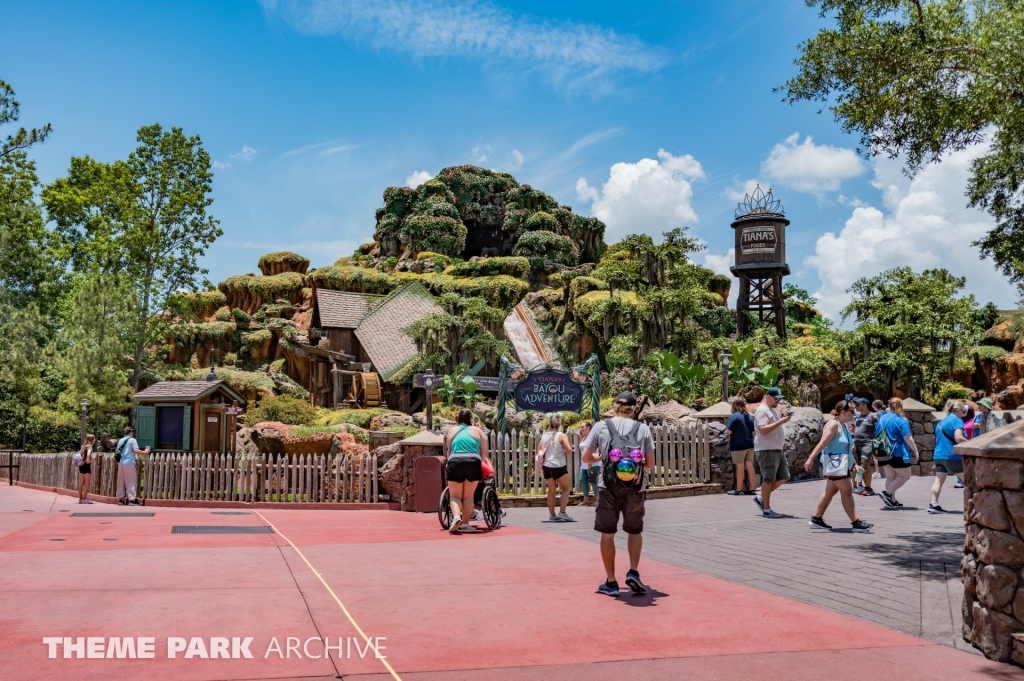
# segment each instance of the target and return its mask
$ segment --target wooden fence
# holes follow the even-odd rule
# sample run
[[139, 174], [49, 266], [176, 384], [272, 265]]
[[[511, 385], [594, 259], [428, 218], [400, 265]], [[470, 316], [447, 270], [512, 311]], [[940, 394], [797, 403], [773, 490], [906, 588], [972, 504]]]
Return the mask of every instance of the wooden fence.
[[[707, 425], [702, 422], [650, 427], [655, 444], [654, 467], [648, 473], [648, 488], [710, 482], [710, 439]], [[532, 495], [547, 494], [542, 472], [534, 463], [542, 431], [518, 431], [514, 430], [500, 438], [495, 431], [489, 435], [489, 452], [496, 471], [496, 484], [499, 495]], [[578, 484], [580, 463], [579, 434], [569, 434], [572, 452], [567, 462], [574, 489]]]
[[[254, 457], [176, 452], [160, 452], [137, 458], [138, 496], [145, 499], [216, 501], [316, 503], [378, 503], [378, 458], [376, 454], [350, 455], [262, 455]], [[36, 485], [74, 490], [78, 487], [79, 473], [72, 463], [72, 453], [42, 454], [15, 454], [15, 480]], [[93, 458], [90, 493], [109, 497], [116, 496], [117, 466], [112, 454], [96, 453]], [[11, 454], [0, 452], [0, 466], [5, 466]], [[0, 468], [0, 479], [7, 480], [7, 468]]]

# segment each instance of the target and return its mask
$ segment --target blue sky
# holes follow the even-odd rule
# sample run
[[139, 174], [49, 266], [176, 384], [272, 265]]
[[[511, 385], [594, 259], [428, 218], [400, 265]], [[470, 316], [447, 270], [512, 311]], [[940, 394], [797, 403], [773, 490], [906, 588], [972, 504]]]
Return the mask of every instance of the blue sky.
[[259, 255], [270, 250], [295, 249], [323, 267], [371, 238], [383, 188], [432, 175], [444, 166], [470, 163], [509, 172], [578, 211], [606, 219], [610, 240], [633, 231], [659, 233], [684, 223], [709, 246], [696, 260], [724, 271], [733, 237], [729, 224], [738, 196], [756, 180], [773, 187], [792, 221], [788, 236], [789, 280], [820, 294], [822, 308], [832, 315], [844, 304], [849, 283], [896, 265], [949, 268], [968, 279], [968, 290], [1005, 308], [1016, 299], [1013, 290], [969, 244], [991, 226], [986, 215], [964, 209], [963, 189], [969, 160], [982, 150], [968, 150], [908, 181], [895, 162], [857, 159], [853, 140], [813, 104], [787, 105], [772, 90], [795, 72], [796, 45], [813, 35], [823, 21], [801, 1], [497, 3], [364, 0], [301, 2], [252, 2], [99, 3], [0, 3], [0, 14], [11, 27], [0, 46], [0, 77], [16, 89], [25, 126], [53, 123], [52, 138], [32, 152], [44, 183], [65, 174], [72, 154], [114, 161], [134, 149], [136, 129], [154, 121], [199, 135], [216, 162], [213, 212], [226, 232], [203, 259], [213, 281], [254, 270]]

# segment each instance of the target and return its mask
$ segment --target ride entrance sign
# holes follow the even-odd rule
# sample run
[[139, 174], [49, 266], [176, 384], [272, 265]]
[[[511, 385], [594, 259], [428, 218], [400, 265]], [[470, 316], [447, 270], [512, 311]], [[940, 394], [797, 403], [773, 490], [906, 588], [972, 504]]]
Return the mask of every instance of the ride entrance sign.
[[585, 387], [574, 381], [568, 372], [555, 369], [547, 369], [531, 373], [514, 387], [514, 397], [519, 410], [534, 410], [546, 413], [561, 411], [569, 411], [580, 412], [583, 406]]

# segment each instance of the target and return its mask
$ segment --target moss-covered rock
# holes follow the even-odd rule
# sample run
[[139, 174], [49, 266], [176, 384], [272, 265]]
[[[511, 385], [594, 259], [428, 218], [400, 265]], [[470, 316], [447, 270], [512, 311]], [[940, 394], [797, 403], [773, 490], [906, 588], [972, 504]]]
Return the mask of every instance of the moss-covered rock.
[[265, 254], [259, 259], [258, 266], [263, 275], [268, 276], [272, 276], [288, 272], [301, 274], [305, 274], [308, 268], [310, 263], [309, 259], [295, 253], [286, 251]]
[[302, 291], [306, 283], [305, 276], [296, 272], [286, 272], [270, 276], [256, 276], [252, 274], [239, 275], [231, 277], [219, 284], [218, 288], [226, 297], [227, 305], [233, 308], [239, 308], [252, 315], [265, 303], [283, 299], [291, 303], [298, 303], [302, 301]]

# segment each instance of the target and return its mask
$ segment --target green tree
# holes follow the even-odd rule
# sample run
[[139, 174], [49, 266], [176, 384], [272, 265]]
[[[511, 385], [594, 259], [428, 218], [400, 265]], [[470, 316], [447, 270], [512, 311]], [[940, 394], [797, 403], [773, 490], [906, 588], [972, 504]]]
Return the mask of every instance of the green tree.
[[842, 312], [843, 318], [853, 317], [857, 324], [854, 333], [846, 337], [853, 367], [843, 378], [856, 385], [869, 385], [887, 394], [893, 386], [902, 386], [909, 395], [920, 394], [920, 389], [935, 389], [944, 373], [951, 376], [957, 354], [974, 341], [979, 331], [975, 315], [978, 305], [972, 296], [958, 296], [965, 283], [964, 279], [953, 276], [945, 269], [929, 270], [917, 275], [909, 267], [899, 267], [884, 272], [877, 276], [858, 280], [849, 291], [854, 299]]
[[[50, 134], [50, 125], [29, 130], [22, 128], [0, 140], [0, 303], [21, 307], [35, 303], [45, 314], [50, 312], [57, 296], [61, 271], [59, 260], [54, 257], [51, 235], [47, 231], [35, 194], [38, 184], [34, 162], [29, 159], [26, 150], [34, 144], [41, 142]], [[0, 79], [0, 126], [17, 121], [20, 114], [19, 104], [14, 98], [14, 90]]]
[[93, 408], [97, 432], [99, 431], [101, 418], [125, 411], [129, 404], [128, 398], [130, 393], [126, 357], [131, 357], [134, 347], [137, 303], [132, 289], [127, 283], [125, 274], [115, 275], [93, 272], [81, 277], [70, 300], [71, 316], [62, 330], [60, 362], [67, 385], [62, 397], [63, 406], [74, 412], [81, 398], [87, 399]]
[[42, 383], [41, 369], [43, 349], [46, 343], [47, 331], [45, 320], [36, 307], [31, 304], [20, 309], [9, 305], [0, 305], [0, 381], [9, 400], [8, 409], [17, 415], [24, 434], [30, 408], [40, 402]]
[[159, 313], [165, 311], [175, 291], [196, 289], [207, 270], [199, 268], [198, 259], [222, 232], [217, 220], [206, 213], [211, 204], [212, 178], [210, 158], [198, 136], [186, 137], [179, 127], [166, 132], [157, 124], [141, 128], [136, 138], [140, 144], [127, 160], [105, 165], [87, 158], [73, 159], [69, 175], [52, 183], [43, 191], [43, 199], [61, 234], [66, 238], [74, 266], [97, 265], [104, 274], [126, 274], [135, 296], [131, 384], [136, 391], [146, 369], [148, 343], [158, 341], [163, 322]]
[[910, 175], [946, 154], [991, 139], [989, 153], [974, 161], [967, 191], [970, 205], [988, 209], [998, 225], [977, 243], [983, 255], [992, 258], [1003, 273], [1019, 284], [1024, 282], [1024, 71], [1024, 5], [1018, 0], [807, 0], [807, 4], [836, 22], [800, 46], [799, 74], [780, 89], [790, 103], [802, 100], [831, 102], [831, 110], [844, 130], [860, 135], [862, 148], [870, 153], [903, 158]]

